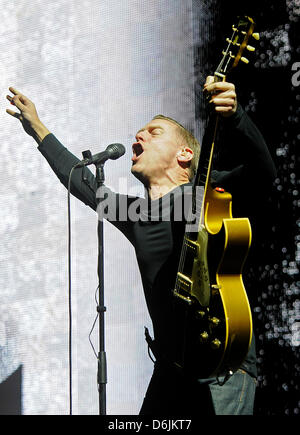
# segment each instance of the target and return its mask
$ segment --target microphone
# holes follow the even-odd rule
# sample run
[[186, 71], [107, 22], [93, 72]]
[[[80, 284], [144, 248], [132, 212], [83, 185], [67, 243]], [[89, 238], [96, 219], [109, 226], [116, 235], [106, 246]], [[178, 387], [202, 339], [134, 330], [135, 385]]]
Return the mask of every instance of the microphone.
[[125, 154], [125, 146], [119, 143], [115, 143], [107, 146], [106, 150], [102, 152], [98, 153], [94, 155], [91, 155], [90, 151], [87, 151], [83, 152], [84, 157], [87, 156], [84, 160], [80, 161], [76, 166], [76, 168], [79, 168], [93, 164], [99, 164], [103, 163], [107, 160], [110, 159], [115, 160], [119, 158], [123, 155]]

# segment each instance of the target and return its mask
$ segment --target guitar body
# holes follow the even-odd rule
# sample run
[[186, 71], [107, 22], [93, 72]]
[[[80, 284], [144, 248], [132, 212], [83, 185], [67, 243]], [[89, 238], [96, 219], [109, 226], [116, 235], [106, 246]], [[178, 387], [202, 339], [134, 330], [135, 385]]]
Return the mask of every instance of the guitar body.
[[[252, 315], [246, 291], [243, 283], [242, 274], [244, 264], [250, 248], [252, 235], [250, 223], [247, 218], [233, 218], [231, 212], [231, 195], [225, 192], [220, 192], [210, 189], [207, 195], [205, 219], [207, 229], [210, 233], [211, 250], [214, 246], [219, 253], [218, 245], [222, 251], [221, 257], [218, 261], [217, 267], [213, 266], [213, 272], [216, 276], [211, 276], [211, 281], [215, 286], [212, 298], [221, 299], [216, 303], [216, 307], [221, 303], [222, 307], [220, 323], [223, 327], [222, 336], [222, 343], [223, 355], [214, 374], [223, 373], [229, 370], [236, 371], [242, 363], [248, 352], [252, 337]], [[212, 299], [210, 310], [214, 313], [214, 303]], [[212, 258], [212, 265], [216, 264]]]
[[[251, 227], [248, 218], [232, 218], [231, 211], [231, 195], [226, 192], [219, 192], [209, 187], [206, 197], [206, 203], [205, 224], [199, 232], [196, 241], [187, 238], [187, 245], [190, 250], [191, 244], [198, 249], [193, 248], [194, 258], [189, 252], [189, 262], [185, 262], [185, 267], [179, 274], [177, 293], [176, 312], [177, 318], [184, 319], [183, 323], [177, 325], [175, 353], [176, 366], [188, 374], [200, 378], [207, 378], [217, 376], [225, 376], [229, 372], [235, 372], [241, 365], [248, 352], [252, 337], [252, 320], [251, 311], [242, 277], [242, 271], [251, 243]], [[185, 337], [183, 340], [183, 330]]]

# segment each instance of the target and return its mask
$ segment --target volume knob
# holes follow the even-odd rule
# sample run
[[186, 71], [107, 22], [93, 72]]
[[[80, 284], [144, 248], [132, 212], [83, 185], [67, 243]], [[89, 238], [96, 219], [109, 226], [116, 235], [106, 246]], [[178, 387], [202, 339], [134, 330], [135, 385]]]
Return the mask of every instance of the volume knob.
[[200, 336], [200, 342], [203, 343], [207, 342], [209, 337], [209, 334], [205, 331], [201, 333]]
[[215, 327], [219, 325], [220, 321], [221, 320], [216, 317], [211, 317], [210, 316], [209, 321], [211, 325], [211, 326]]
[[212, 349], [216, 349], [215, 350], [220, 348], [221, 344], [221, 341], [220, 340], [216, 338], [217, 339], [212, 340], [211, 345]]

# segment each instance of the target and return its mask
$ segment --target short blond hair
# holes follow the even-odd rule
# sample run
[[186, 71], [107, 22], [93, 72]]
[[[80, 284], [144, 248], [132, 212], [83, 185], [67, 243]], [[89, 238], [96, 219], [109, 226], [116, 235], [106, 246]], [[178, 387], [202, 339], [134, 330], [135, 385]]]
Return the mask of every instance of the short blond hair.
[[192, 149], [194, 155], [189, 168], [189, 176], [190, 182], [196, 174], [198, 162], [199, 161], [200, 151], [201, 146], [199, 142], [189, 130], [188, 130], [177, 121], [169, 117], [160, 114], [153, 117], [153, 120], [158, 119], [166, 120], [171, 122], [177, 126], [179, 133], [181, 137], [184, 141], [185, 145]]

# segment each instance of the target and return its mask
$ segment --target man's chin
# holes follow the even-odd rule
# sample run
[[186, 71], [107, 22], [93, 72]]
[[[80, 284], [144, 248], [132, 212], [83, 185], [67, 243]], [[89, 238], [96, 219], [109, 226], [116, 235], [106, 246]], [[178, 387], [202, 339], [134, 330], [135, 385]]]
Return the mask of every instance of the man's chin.
[[146, 183], [146, 178], [141, 169], [139, 169], [137, 164], [133, 164], [131, 168], [131, 173], [141, 182], [145, 185]]

